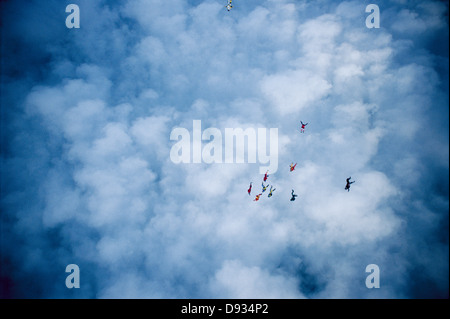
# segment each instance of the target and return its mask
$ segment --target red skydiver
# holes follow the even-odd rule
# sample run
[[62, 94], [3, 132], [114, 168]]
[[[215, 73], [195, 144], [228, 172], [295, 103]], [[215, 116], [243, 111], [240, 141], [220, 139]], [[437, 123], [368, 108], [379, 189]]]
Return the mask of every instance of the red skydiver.
[[252, 182], [251, 182], [249, 187], [248, 190], [248, 194], [250, 197], [252, 186]]
[[306, 125], [308, 125], [308, 123], [304, 124], [301, 120], [300, 123], [301, 121], [301, 127], [300, 132], [303, 133], [304, 133]]
[[258, 194], [258, 196], [257, 194], [254, 200], [255, 201], [257, 201], [261, 198], [259, 197], [263, 194]]
[[267, 171], [264, 176], [263, 180], [264, 182], [268, 180], [267, 179], [269, 175], [268, 176], [268, 171]]
[[295, 168], [297, 164], [297, 162], [294, 166], [293, 163], [291, 163], [290, 166], [290, 171], [291, 173], [294, 169], [295, 171]]

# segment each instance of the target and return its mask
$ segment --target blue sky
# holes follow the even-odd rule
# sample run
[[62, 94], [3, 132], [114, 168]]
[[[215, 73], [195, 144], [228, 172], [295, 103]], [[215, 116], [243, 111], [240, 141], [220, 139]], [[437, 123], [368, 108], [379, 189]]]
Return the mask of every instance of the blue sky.
[[[225, 9], [226, 1], [139, 0], [129, 1], [20, 1], [1, 1], [1, 297], [11, 298], [448, 298], [449, 129], [448, 62], [448, 3], [444, 1], [343, 1], [235, 0], [232, 12]], [[174, 164], [170, 158], [170, 131], [179, 126], [192, 132], [193, 120], [202, 120], [202, 128], [278, 128], [278, 169], [267, 181], [276, 188], [273, 197], [252, 201], [262, 179], [258, 163], [230, 164]], [[380, 267], [381, 288], [369, 290], [365, 285], [366, 265], [376, 264]], [[367, 29], [365, 7], [372, 2], [380, 6], [380, 29]], [[80, 29], [67, 29], [65, 7], [72, 2], [80, 7]], [[80, 269], [80, 289], [67, 289], [65, 267], [76, 263]], [[349, 175], [356, 181], [349, 193], [343, 189]], [[297, 132], [300, 120], [309, 123], [304, 134]], [[251, 197], [246, 193], [250, 181], [255, 189]], [[300, 196], [289, 202], [291, 188]], [[295, 172], [289, 172], [289, 163], [298, 163]]]

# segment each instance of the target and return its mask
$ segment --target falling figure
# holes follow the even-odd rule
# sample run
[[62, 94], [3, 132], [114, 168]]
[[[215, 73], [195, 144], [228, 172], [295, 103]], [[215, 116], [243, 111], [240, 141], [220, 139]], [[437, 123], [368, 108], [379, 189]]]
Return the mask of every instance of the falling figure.
[[233, 7], [232, 4], [232, 0], [228, 0], [228, 2], [226, 6], [225, 6], [229, 12]]
[[294, 166], [293, 163], [291, 163], [290, 166], [290, 172], [294, 171], [297, 164], [297, 162]]
[[292, 196], [290, 200], [291, 201], [295, 201], [295, 200], [298, 195], [294, 194], [294, 191], [293, 188], [291, 194]]
[[269, 175], [268, 176], [268, 172], [267, 170], [264, 176], [263, 181], [266, 182]]
[[350, 181], [351, 177], [350, 177], [346, 179], [346, 183], [345, 190], [347, 190], [349, 193], [350, 187], [350, 185], [354, 183], [356, 181]]
[[271, 185], [270, 190], [268, 196], [268, 197], [272, 197], [273, 193], [273, 191], [277, 190], [275, 189], [277, 188], [272, 188], [272, 187]]
[[306, 125], [308, 125], [308, 123], [304, 124], [301, 120], [300, 123], [301, 121], [301, 127], [300, 132], [303, 133], [304, 133]]
[[263, 182], [262, 183], [262, 193], [264, 193], [268, 187], [270, 185], [265, 186]]
[[258, 196], [257, 194], [254, 200], [255, 201], [259, 201], [260, 197], [262, 194], [258, 194]]
[[252, 186], [252, 182], [251, 182], [249, 187], [248, 190], [248, 194], [250, 197]]

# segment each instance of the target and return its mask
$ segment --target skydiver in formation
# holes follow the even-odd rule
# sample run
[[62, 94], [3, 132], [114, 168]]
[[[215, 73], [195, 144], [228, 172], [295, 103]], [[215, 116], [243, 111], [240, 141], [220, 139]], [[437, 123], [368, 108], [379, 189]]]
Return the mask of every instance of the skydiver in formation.
[[301, 127], [300, 132], [303, 133], [304, 133], [306, 125], [308, 125], [308, 123], [304, 124], [301, 120], [300, 123], [301, 121]]
[[263, 182], [262, 183], [262, 193], [264, 193], [268, 187], [270, 185], [265, 186]]
[[252, 182], [251, 182], [249, 187], [248, 190], [248, 194], [250, 197], [252, 186]]
[[259, 201], [260, 197], [262, 194], [258, 194], [258, 196], [257, 194], [254, 200], [255, 201]]
[[294, 171], [297, 164], [297, 162], [294, 166], [293, 163], [291, 163], [290, 166], [290, 172]]
[[271, 185], [270, 190], [268, 196], [268, 197], [272, 197], [273, 193], [273, 191], [277, 190], [275, 189], [277, 188], [272, 188], [272, 187]]
[[264, 176], [263, 181], [266, 182], [269, 175], [268, 176], [268, 172], [267, 170]]
[[298, 195], [294, 194], [294, 191], [293, 188], [291, 194], [292, 196], [290, 200], [291, 201], [295, 201], [295, 200]]
[[350, 181], [351, 177], [350, 177], [346, 179], [346, 183], [345, 190], [347, 190], [349, 193], [350, 187], [350, 185], [354, 183], [356, 181]]

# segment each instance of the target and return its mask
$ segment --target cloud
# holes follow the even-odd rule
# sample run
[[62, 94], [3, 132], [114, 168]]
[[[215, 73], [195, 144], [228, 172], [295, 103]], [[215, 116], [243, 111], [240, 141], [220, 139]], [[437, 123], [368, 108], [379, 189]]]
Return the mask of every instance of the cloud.
[[246, 299], [250, 298], [271, 299], [280, 299], [284, 298], [293, 299], [304, 298], [296, 289], [295, 280], [278, 275], [272, 275], [268, 272], [255, 267], [246, 267], [238, 261], [225, 261], [224, 266], [216, 273], [215, 280], [212, 284], [213, 290], [217, 290], [217, 298], [229, 298]]
[[271, 103], [281, 115], [293, 114], [297, 113], [306, 107], [312, 104], [325, 96], [332, 86], [325, 80], [311, 73], [300, 70], [301, 71], [293, 71], [282, 74], [278, 74], [266, 77], [262, 82], [261, 86], [261, 90]]
[[[307, 3], [287, 1], [237, 2], [230, 13], [217, 1], [80, 1], [81, 29], [65, 29], [64, 3], [6, 1], [1, 3], [3, 49], [2, 54], [2, 180], [1, 297], [25, 298], [448, 298], [448, 226], [448, 179], [448, 50], [448, 46], [439, 45], [448, 35], [448, 6], [438, 1], [424, 2], [381, 1], [381, 29], [366, 29], [364, 5], [356, 1]], [[194, 120], [202, 120], [202, 131], [211, 126], [224, 133], [226, 128], [278, 128], [277, 172], [270, 171], [267, 183], [276, 189], [270, 199], [265, 191], [258, 202], [252, 200], [261, 192], [260, 163], [206, 163], [174, 164], [170, 158], [172, 128], [183, 127], [192, 133]], [[82, 274], [80, 290], [72, 291], [64, 287], [66, 265], [79, 264]], [[366, 265], [379, 264], [382, 278], [380, 290], [365, 288]], [[346, 177], [355, 180], [349, 193], [344, 189]], [[304, 134], [298, 131], [300, 120], [309, 123]], [[251, 197], [246, 193], [250, 182], [254, 182]], [[290, 162], [297, 163], [295, 172], [288, 171]], [[290, 202], [292, 188], [299, 197]], [[257, 145], [247, 145], [249, 151], [257, 150]]]

